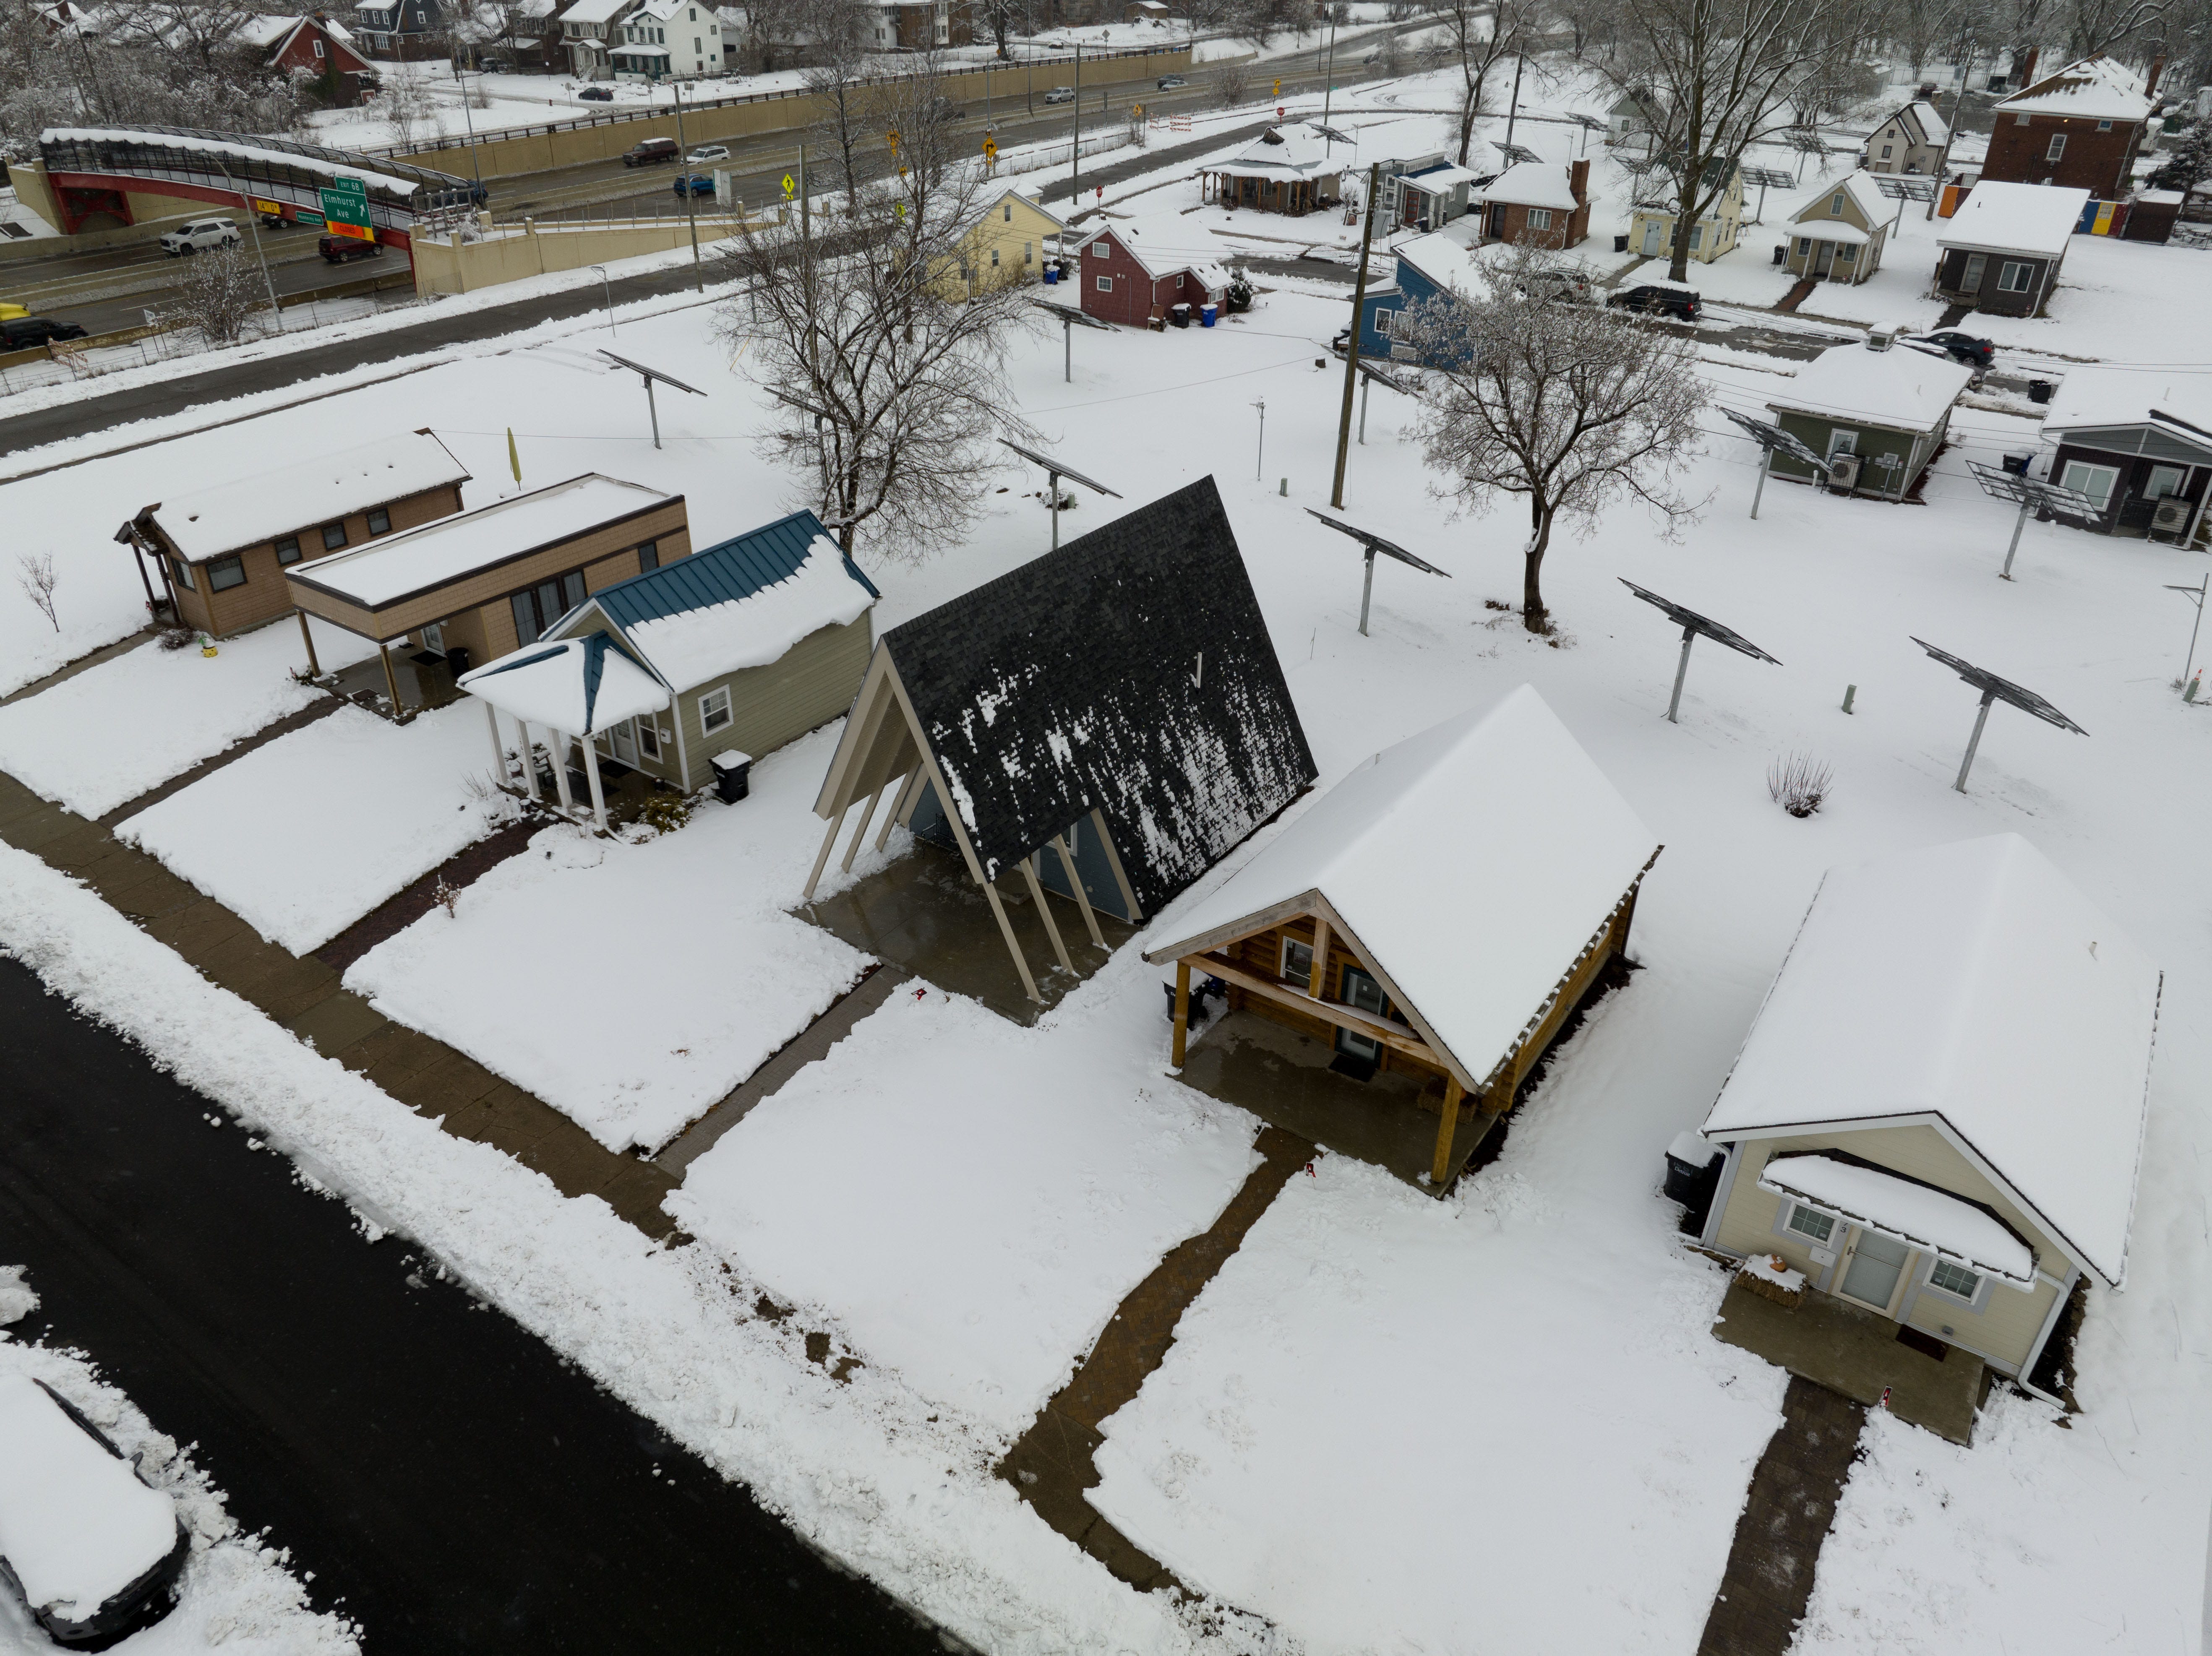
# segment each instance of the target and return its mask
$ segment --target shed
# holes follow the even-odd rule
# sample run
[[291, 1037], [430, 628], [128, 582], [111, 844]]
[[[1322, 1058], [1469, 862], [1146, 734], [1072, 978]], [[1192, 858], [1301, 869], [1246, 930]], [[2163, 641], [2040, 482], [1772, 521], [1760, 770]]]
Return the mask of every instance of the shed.
[[[1532, 686], [1522, 685], [1492, 707], [1464, 712], [1362, 761], [1217, 887], [1170, 918], [1145, 958], [1176, 966], [1176, 1065], [1183, 1067], [1190, 974], [1225, 982], [1231, 1005], [1332, 1040], [1340, 1062], [1410, 1074], [1439, 1118], [1428, 1188], [1437, 1196], [1487, 1130], [1510, 1108], [1521, 1083], [1611, 961], [1626, 950], [1639, 885], [1660, 850], [1650, 831]], [[1499, 778], [1522, 778], [1511, 810], [1496, 809]], [[1437, 855], [1438, 824], [1454, 824], [1449, 854]], [[1478, 1125], [1463, 1139], [1455, 1131], [1463, 1113]]]
[[2040, 439], [2054, 449], [2047, 476], [2091, 497], [2104, 514], [2105, 532], [2201, 546], [2212, 536], [2212, 514], [2206, 513], [2207, 495], [2212, 495], [2212, 399], [2199, 374], [2183, 372], [2165, 377], [2136, 370], [2085, 365], [2069, 367], [2045, 416]]
[[1079, 291], [1082, 309], [1109, 322], [1142, 326], [1161, 322], [1172, 305], [1189, 304], [1194, 315], [1204, 304], [1218, 301], [1229, 282], [1229, 251], [1204, 224], [1178, 213], [1162, 213], [1103, 221], [1076, 246], [1081, 258]]
[[295, 607], [284, 576], [289, 568], [460, 511], [467, 470], [428, 428], [396, 435], [193, 491], [142, 507], [113, 537], [138, 553], [149, 606], [157, 601], [145, 569], [148, 556], [162, 576], [167, 600], [178, 622], [219, 638], [282, 617]]
[[1894, 853], [1827, 872], [1702, 1130], [1728, 1156], [1703, 1242], [1736, 1256], [1779, 1254], [1814, 1289], [1916, 1335], [1919, 1347], [1956, 1348], [2022, 1381], [2031, 1376], [2073, 1285], [2085, 1275], [2112, 1289], [2124, 1283], [2162, 974], [2046, 858], [2016, 834]]
[[1537, 161], [1516, 164], [1481, 188], [1481, 209], [1485, 237], [1510, 243], [1524, 242], [1554, 250], [1571, 249], [1587, 239], [1592, 200], [1588, 191], [1589, 161], [1579, 160], [1565, 164]]
[[1217, 489], [1207, 476], [885, 633], [878, 640], [814, 808], [828, 825], [805, 893], [811, 898], [842, 824], [861, 804], [844, 864], [848, 867], [884, 796], [891, 798], [890, 818], [958, 855], [987, 900], [1031, 1002], [1042, 998], [994, 883], [1012, 871], [1022, 874], [1061, 966], [1070, 963], [1043, 889], [1134, 924], [1166, 905], [1311, 784], [1316, 766]]
[[[1951, 411], [1973, 377], [1972, 368], [1912, 349], [1896, 349], [1878, 336], [1868, 344], [1832, 347], [1803, 367], [1767, 403], [1783, 428], [1832, 462], [1839, 455], [1856, 456], [1848, 481], [1829, 485], [1845, 491], [1902, 500], [1946, 440]], [[1770, 475], [1804, 482], [1828, 482], [1806, 464], [1775, 449], [1769, 452]]]
[[1860, 170], [1818, 191], [1791, 215], [1788, 232], [1791, 238], [1784, 262], [1792, 275], [1860, 283], [1878, 271], [1891, 222], [1890, 205], [1866, 172]]
[[1939, 296], [1999, 315], [2034, 315], [2040, 312], [2057, 282], [2068, 246], [2091, 197], [2086, 190], [1985, 180], [1977, 185], [1938, 234], [1939, 256], [1933, 284]]

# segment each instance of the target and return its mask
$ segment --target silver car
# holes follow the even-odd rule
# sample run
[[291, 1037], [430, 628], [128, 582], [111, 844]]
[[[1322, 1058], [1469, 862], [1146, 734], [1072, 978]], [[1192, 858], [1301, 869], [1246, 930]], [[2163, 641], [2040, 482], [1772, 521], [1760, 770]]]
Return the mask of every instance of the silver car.
[[1064, 104], [1073, 101], [1076, 94], [1073, 88], [1064, 86], [1052, 88], [1045, 95], [1042, 100], [1048, 105]]

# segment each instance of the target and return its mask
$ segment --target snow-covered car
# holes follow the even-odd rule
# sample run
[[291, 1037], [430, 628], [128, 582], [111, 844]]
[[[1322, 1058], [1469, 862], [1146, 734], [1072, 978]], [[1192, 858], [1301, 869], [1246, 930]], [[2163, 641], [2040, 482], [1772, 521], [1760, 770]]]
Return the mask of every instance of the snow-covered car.
[[147, 1485], [118, 1449], [83, 1415], [40, 1382], [21, 1374], [0, 1374], [0, 1574], [46, 1634], [64, 1648], [103, 1647], [168, 1614], [190, 1543], [170, 1496]]
[[686, 158], [687, 164], [696, 166], [730, 161], [732, 151], [726, 146], [717, 144], [700, 146], [691, 150]]
[[194, 221], [160, 237], [159, 244], [164, 252], [173, 257], [237, 244], [242, 240], [242, 234], [234, 221], [225, 216]]
[[1586, 272], [1571, 268], [1534, 270], [1527, 277], [1526, 290], [1529, 297], [1540, 300], [1584, 304], [1592, 302], [1592, 285]]
[[1064, 104], [1073, 101], [1076, 94], [1073, 88], [1065, 86], [1052, 88], [1044, 96], [1042, 101], [1048, 105]]

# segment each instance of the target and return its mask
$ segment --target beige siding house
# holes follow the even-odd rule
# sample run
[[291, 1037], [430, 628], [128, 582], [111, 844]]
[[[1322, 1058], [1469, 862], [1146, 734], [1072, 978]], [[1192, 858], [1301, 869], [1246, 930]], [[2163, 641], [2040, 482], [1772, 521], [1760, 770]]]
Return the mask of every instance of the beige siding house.
[[1047, 258], [1056, 253], [1067, 225], [1035, 201], [1011, 187], [989, 203], [960, 241], [957, 256], [947, 259], [933, 273], [932, 289], [941, 299], [959, 300], [1003, 286], [1041, 281]]
[[1880, 269], [1894, 204], [1883, 197], [1868, 173], [1858, 171], [1823, 189], [1798, 209], [1787, 223], [1788, 244], [1784, 266], [1796, 276], [1861, 283]]
[[2161, 978], [2158, 969], [2044, 857], [2016, 834], [1905, 852], [1828, 872], [1701, 1133], [1727, 1156], [1701, 1240], [1789, 1287], [1801, 1323], [1839, 1303], [1868, 1331], [1858, 1352], [1841, 1351], [1832, 1327], [1820, 1358], [1762, 1303], [1723, 1317], [1723, 1336], [1759, 1350], [1741, 1331], [1762, 1318], [1776, 1349], [1764, 1354], [1802, 1374], [1828, 1362], [1886, 1387], [1885, 1367], [1949, 1361], [1970, 1381], [1982, 1365], [2030, 1387], [2068, 1297], [2082, 1281], [2112, 1291], [2124, 1284]]
[[[1726, 166], [1727, 176], [1700, 217], [1690, 225], [1688, 258], [1710, 264], [1737, 246], [1744, 211], [1743, 182], [1740, 170], [1732, 163], [1713, 162], [1697, 193], [1701, 197], [1713, 183], [1713, 170]], [[1665, 201], [1636, 206], [1631, 222], [1631, 250], [1646, 258], [1670, 257], [1680, 206], [1670, 191]]]

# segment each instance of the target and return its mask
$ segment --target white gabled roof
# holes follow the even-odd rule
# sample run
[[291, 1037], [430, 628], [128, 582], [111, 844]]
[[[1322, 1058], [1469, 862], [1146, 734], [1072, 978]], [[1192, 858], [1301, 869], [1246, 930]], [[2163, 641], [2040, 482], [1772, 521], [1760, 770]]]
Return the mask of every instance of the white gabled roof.
[[1939, 1120], [2082, 1263], [2116, 1287], [2124, 1277], [2160, 983], [2159, 969], [2027, 840], [2011, 834], [1902, 852], [1828, 871], [1702, 1131], [1711, 1138], [1772, 1136], [1818, 1125], [1881, 1126], [1904, 1119]]
[[1485, 202], [1572, 211], [1582, 204], [1576, 200], [1570, 184], [1570, 168], [1564, 163], [1538, 161], [1519, 163], [1507, 169], [1481, 191]]
[[632, 0], [578, 0], [562, 12], [558, 21], [582, 24], [604, 24], [621, 15], [630, 3]]
[[1832, 347], [1799, 368], [1792, 379], [1769, 399], [1769, 408], [1865, 422], [1918, 433], [1930, 431], [1952, 407], [1972, 379], [1972, 369], [1963, 364], [1912, 350], [1874, 350], [1863, 344]]
[[1046, 207], [1037, 197], [1026, 193], [1018, 186], [1010, 185], [983, 205], [978, 213], [976, 222], [980, 223], [995, 214], [1002, 203], [1010, 198], [1044, 217], [1064, 234], [1069, 229], [1067, 223]]
[[2003, 182], [1978, 183], [1936, 238], [1939, 246], [2021, 252], [2048, 259], [2062, 257], [2091, 193], [2084, 189]]
[[1792, 214], [1791, 223], [1809, 227], [1824, 222], [1834, 222], [1828, 210], [1837, 193], [1845, 193], [1867, 219], [1870, 227], [1884, 227], [1895, 213], [1896, 203], [1883, 196], [1870, 174], [1862, 169], [1817, 190]]
[[1926, 145], [1942, 147], [1948, 138], [1948, 124], [1933, 105], [1923, 100], [1915, 99], [1893, 112], [1881, 124], [1886, 126], [1893, 122], [1903, 124], [1917, 131], [1920, 136], [1917, 142]]
[[666, 708], [672, 700], [669, 690], [627, 656], [601, 630], [585, 637], [540, 641], [519, 649], [463, 675], [459, 688], [520, 720], [578, 737], [594, 736], [629, 719]]
[[[1311, 893], [1327, 900], [1366, 955], [1477, 1085], [1519, 1045], [1530, 1022], [1658, 849], [1655, 837], [1532, 686], [1522, 685], [1494, 706], [1456, 715], [1368, 759], [1344, 777], [1219, 887], [1164, 922], [1159, 929], [1185, 942], [1147, 949], [1147, 960], [1175, 959], [1189, 942]], [[1510, 810], [1500, 806], [1499, 778], [1515, 778]]]
[[1154, 280], [1185, 269], [1194, 271], [1208, 288], [1224, 285], [1229, 279], [1225, 265], [1231, 252], [1207, 226], [1188, 216], [1170, 211], [1121, 219], [1109, 219], [1100, 223], [1081, 246], [1110, 232]]
[[436, 488], [465, 482], [471, 476], [433, 434], [422, 431], [404, 434], [166, 500], [143, 510], [188, 561], [204, 560]]
[[2146, 120], [2151, 112], [2152, 101], [2143, 92], [2142, 81], [2130, 70], [2100, 53], [2043, 77], [1996, 106], [1999, 117], [2026, 113], [2132, 122]]
[[[1486, 267], [1498, 258], [1482, 246], [1471, 247], [1448, 230], [1424, 234], [1398, 246], [1394, 254], [1401, 265], [1410, 265], [1433, 282], [1468, 299], [1480, 300], [1492, 296], [1490, 273]], [[1504, 243], [1488, 245], [1504, 250]]]

